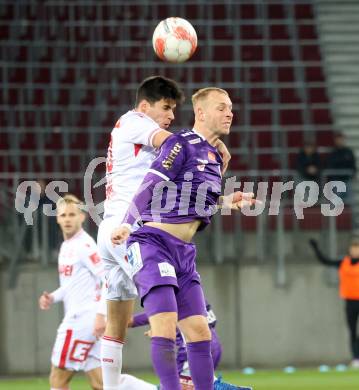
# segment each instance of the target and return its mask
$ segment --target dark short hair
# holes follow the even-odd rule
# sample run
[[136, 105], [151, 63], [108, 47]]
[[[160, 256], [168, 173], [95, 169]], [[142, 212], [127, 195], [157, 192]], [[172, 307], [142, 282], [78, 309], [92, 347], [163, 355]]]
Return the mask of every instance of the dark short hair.
[[141, 101], [145, 99], [152, 104], [163, 99], [173, 100], [178, 104], [183, 103], [184, 99], [184, 94], [178, 85], [174, 80], [161, 76], [152, 76], [143, 80], [138, 88], [136, 92], [136, 96], [135, 107], [137, 107]]

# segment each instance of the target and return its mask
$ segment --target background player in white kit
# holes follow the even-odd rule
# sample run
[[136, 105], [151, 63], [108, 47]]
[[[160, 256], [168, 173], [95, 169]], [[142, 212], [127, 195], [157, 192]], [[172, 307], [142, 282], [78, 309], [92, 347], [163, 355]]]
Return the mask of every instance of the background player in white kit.
[[51, 293], [45, 291], [39, 299], [39, 305], [42, 310], [48, 310], [53, 303], [63, 301], [65, 315], [57, 331], [57, 337], [53, 348], [51, 360], [50, 386], [52, 390], [69, 390], [69, 384], [76, 371], [84, 371], [90, 383], [93, 390], [103, 390], [102, 381], [100, 355], [100, 342], [94, 334], [94, 325], [96, 314], [99, 310], [101, 291], [101, 279], [104, 275], [104, 269], [103, 262], [98, 254], [96, 244], [92, 237], [81, 228], [86, 216], [81, 209], [82, 204], [75, 196], [67, 194], [57, 202], [57, 221], [63, 233], [64, 241], [61, 246], [58, 258], [58, 266], [60, 282], [60, 287]]
[[[184, 100], [184, 95], [175, 81], [159, 76], [154, 76], [146, 79], [142, 82], [137, 90], [136, 96], [135, 109], [121, 116], [111, 133], [111, 140], [108, 150], [106, 176], [107, 181], [104, 219], [100, 225], [97, 240], [100, 256], [104, 260], [107, 273], [107, 323], [105, 333], [101, 345], [101, 355], [104, 390], [117, 390], [120, 383], [120, 377], [122, 365], [122, 349], [126, 334], [127, 326], [133, 311], [134, 300], [138, 294], [132, 279], [132, 274], [135, 270], [126, 262], [126, 244], [114, 246], [111, 241], [111, 232], [119, 226], [136, 192], [156, 155], [156, 151], [171, 134], [167, 129], [173, 120], [175, 107]], [[224, 156], [224, 161], [228, 164], [230, 156], [224, 144], [219, 142], [217, 146]]]

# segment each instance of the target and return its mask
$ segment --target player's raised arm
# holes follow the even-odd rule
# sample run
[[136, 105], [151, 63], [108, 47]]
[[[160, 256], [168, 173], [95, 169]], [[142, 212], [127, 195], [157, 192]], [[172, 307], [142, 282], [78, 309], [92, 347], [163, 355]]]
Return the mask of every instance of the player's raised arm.
[[225, 208], [229, 209], [238, 210], [244, 207], [254, 205], [252, 204], [260, 203], [260, 201], [254, 198], [254, 193], [250, 192], [249, 193], [245, 193], [240, 191], [237, 191], [233, 193], [228, 195], [224, 195], [219, 197], [218, 204], [219, 208]]
[[335, 267], [339, 268], [342, 262], [342, 259], [331, 259], [327, 257], [323, 254], [319, 248], [317, 240], [311, 239], [310, 238], [309, 243], [313, 250], [315, 254], [318, 261], [324, 265], [329, 266]]

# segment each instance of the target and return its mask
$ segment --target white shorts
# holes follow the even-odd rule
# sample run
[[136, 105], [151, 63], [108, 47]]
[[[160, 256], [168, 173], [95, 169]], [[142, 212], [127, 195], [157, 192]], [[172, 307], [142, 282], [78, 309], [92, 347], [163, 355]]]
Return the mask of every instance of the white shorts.
[[137, 298], [137, 289], [132, 279], [132, 274], [130, 266], [125, 259], [126, 255], [126, 244], [118, 245], [114, 246], [111, 241], [111, 234], [114, 229], [118, 227], [120, 222], [118, 216], [115, 216], [104, 219], [101, 223], [98, 230], [97, 243], [99, 254], [105, 264], [107, 288], [107, 300], [129, 300]]
[[52, 365], [59, 368], [74, 371], [89, 371], [96, 368], [101, 367], [100, 352], [100, 341], [92, 334], [96, 312], [93, 310], [91, 311], [86, 311], [78, 315], [66, 316], [60, 325], [57, 331], [57, 336], [53, 347], [51, 361]]

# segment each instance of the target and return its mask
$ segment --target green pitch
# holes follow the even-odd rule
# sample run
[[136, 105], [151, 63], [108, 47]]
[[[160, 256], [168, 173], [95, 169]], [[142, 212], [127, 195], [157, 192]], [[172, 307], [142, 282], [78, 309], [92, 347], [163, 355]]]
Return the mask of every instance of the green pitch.
[[[225, 380], [234, 384], [253, 386], [254, 390], [359, 390], [359, 370], [350, 370], [343, 372], [338, 372], [332, 371], [323, 373], [313, 370], [299, 370], [291, 374], [287, 374], [277, 371], [260, 371], [252, 375], [244, 375], [239, 371], [223, 371], [222, 373]], [[31, 379], [12, 379], [10, 380], [0, 379], [0, 390], [48, 390], [49, 386], [46, 377]], [[72, 383], [71, 390], [90, 390], [85, 378], [81, 376], [76, 376]], [[152, 383], [156, 383], [155, 375], [143, 373], [136, 373], [135, 375]]]

